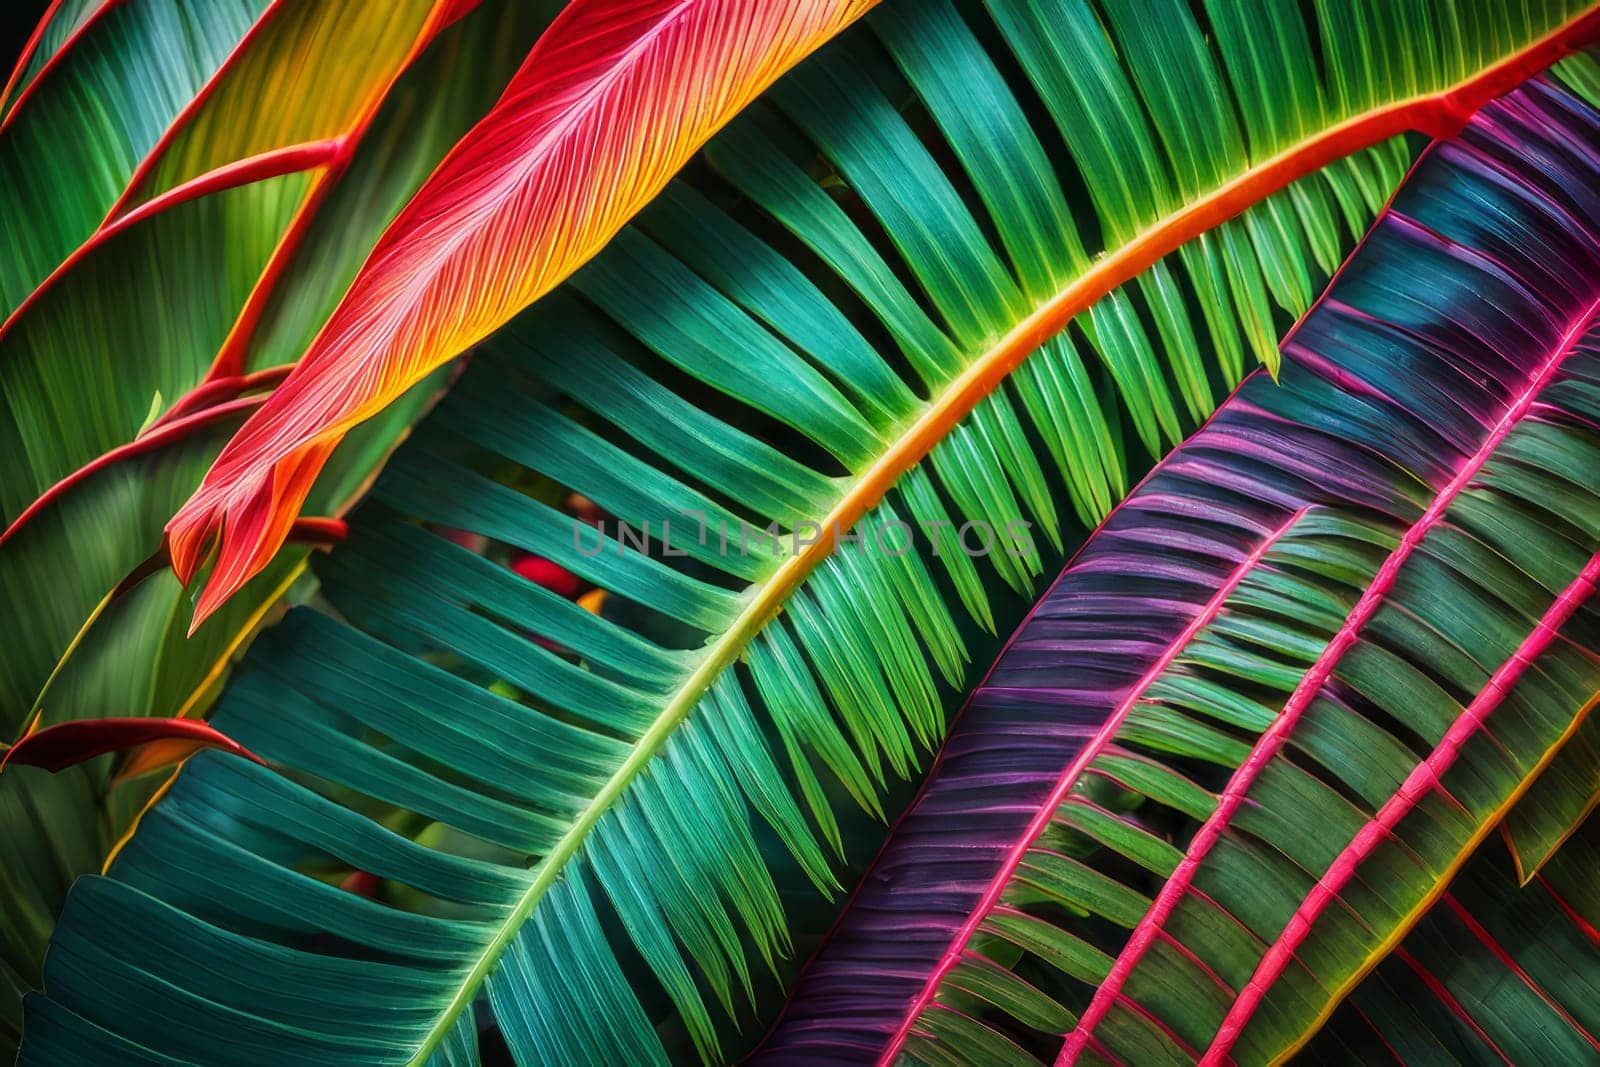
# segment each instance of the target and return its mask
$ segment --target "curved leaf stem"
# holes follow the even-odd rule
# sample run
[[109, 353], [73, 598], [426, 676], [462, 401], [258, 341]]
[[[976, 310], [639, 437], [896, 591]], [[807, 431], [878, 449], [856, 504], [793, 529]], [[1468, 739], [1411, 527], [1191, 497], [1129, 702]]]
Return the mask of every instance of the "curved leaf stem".
[[341, 144], [335, 139], [291, 145], [232, 162], [197, 176], [143, 203], [136, 208], [103, 224], [72, 252], [24, 298], [0, 324], [0, 338], [4, 338], [24, 314], [67, 274], [98, 248], [135, 225], [157, 214], [206, 195], [325, 164], [337, 155]]
[[[3, 88], [0, 88], [0, 111], [4, 110], [7, 101], [37, 50], [46, 29], [59, 12], [63, 0], [51, 0], [46, 9], [40, 17], [26, 41]], [[0, 121], [0, 130], [4, 129], [5, 122]]]
[[334, 150], [321, 164], [293, 215], [206, 374], [204, 381], [244, 374], [249, 343], [281, 276], [287, 271], [318, 210], [347, 169], [358, 146], [396, 82], [444, 27], [463, 13], [466, 6], [451, 0], [435, 0], [404, 57], [396, 64], [385, 81], [371, 88], [346, 130], [330, 142]]
[[218, 89], [234, 68], [248, 54], [255, 43], [287, 5], [287, 0], [271, 0], [210, 76], [175, 117], [137, 166], [101, 224], [101, 228], [111, 224], [128, 210], [128, 206], [176, 138]]
[[292, 363], [263, 369], [238, 376], [213, 379], [204, 381], [178, 399], [139, 436], [144, 436], [187, 415], [249, 392], [262, 389], [270, 389], [282, 381], [294, 367]]
[[188, 719], [136, 717], [73, 720], [30, 732], [0, 755], [0, 773], [10, 764], [36, 766], [54, 774], [101, 755], [162, 741], [173, 741], [196, 747], [216, 748], [267, 767], [268, 763], [253, 752], [202, 722]]
[[12, 521], [0, 535], [0, 546], [4, 544], [28, 522], [52, 502], [74, 486], [99, 471], [120, 461], [156, 450], [197, 430], [233, 415], [261, 405], [266, 400], [266, 393], [237, 399], [215, 405], [174, 421], [135, 440], [107, 451], [52, 485]]
[[126, 0], [104, 0], [43, 64], [6, 110], [6, 104], [34, 53], [49, 22], [55, 17], [62, 0], [52, 0], [50, 7], [42, 17], [29, 39], [12, 73], [0, 95], [0, 108], [6, 111], [0, 118], [0, 134], [5, 132], [22, 106], [33, 94], [37, 86], [74, 51], [78, 44], [109, 11]]

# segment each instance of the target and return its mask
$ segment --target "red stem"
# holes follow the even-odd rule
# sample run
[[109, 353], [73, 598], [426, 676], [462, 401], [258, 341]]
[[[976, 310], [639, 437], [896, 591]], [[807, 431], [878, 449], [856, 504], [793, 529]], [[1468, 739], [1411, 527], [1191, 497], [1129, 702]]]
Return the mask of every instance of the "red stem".
[[279, 148], [224, 165], [170, 189], [111, 221], [104, 223], [40, 282], [0, 324], [0, 339], [7, 335], [18, 320], [70, 271], [105, 243], [140, 222], [177, 205], [213, 193], [317, 166], [337, 156], [340, 146], [339, 140], [327, 140]]
[[1411, 953], [1402, 948], [1396, 950], [1395, 955], [1415, 973], [1432, 994], [1468, 1027], [1497, 1056], [1509, 1067], [1517, 1067], [1513, 1063], [1467, 1011], [1442, 982], [1417, 960]]
[[1566, 917], [1596, 946], [1600, 946], [1600, 929], [1597, 929], [1575, 910], [1572, 906], [1542, 874], [1535, 876], [1539, 883]]
[[317, 175], [278, 243], [207, 372], [206, 380], [243, 375], [249, 344], [282, 275], [287, 271], [319, 208], [351, 162], [357, 148], [395, 83], [443, 28], [475, 7], [479, 0], [436, 0], [403, 59], [395, 66], [386, 82], [370, 95], [344, 133], [329, 143], [334, 147], [321, 174]]
[[107, 451], [54, 484], [25, 509], [0, 535], [0, 546], [4, 544], [33, 517], [71, 488], [104, 468], [120, 461], [156, 450], [197, 430], [232, 415], [262, 404], [267, 397], [263, 394], [226, 402], [174, 421], [129, 443]]
[[27, 734], [0, 756], [0, 771], [11, 763], [36, 767], [55, 773], [105, 754], [161, 741], [184, 741], [200, 747], [211, 747], [246, 758], [264, 767], [270, 765], [247, 748], [202, 721], [181, 718], [112, 717], [68, 721]]
[[293, 369], [293, 363], [260, 370], [239, 376], [205, 380], [179, 399], [144, 432], [147, 434], [192, 412], [210, 407], [214, 404], [257, 389], [270, 389], [280, 383]]
[[[295, 520], [285, 542], [309, 544], [315, 547], [331, 547], [342, 542], [348, 534], [348, 524], [342, 519], [334, 517], [300, 517]], [[139, 564], [115, 586], [109, 596], [107, 601], [115, 601], [152, 575], [168, 568], [171, 562], [167, 546], [163, 546]]]
[[348, 525], [345, 520], [335, 517], [320, 517], [302, 516], [295, 520], [286, 539], [291, 542], [311, 544], [316, 546], [327, 547], [344, 542], [348, 534]]
[[249, 51], [251, 47], [285, 5], [285, 0], [271, 0], [212, 74], [173, 120], [133, 172], [121, 195], [108, 212], [101, 225], [108, 226], [123, 213], [142, 185], [162, 159], [167, 149], [214, 93], [231, 71]]
[[[23, 105], [34, 93], [37, 87], [71, 53], [82, 38], [113, 8], [125, 0], [105, 0], [86, 20], [64, 40], [59, 48], [42, 66], [0, 119], [0, 134], [8, 128]], [[38, 44], [48, 23], [55, 15], [62, 0], [53, 0], [52, 5], [35, 29], [4, 90], [0, 92], [0, 108], [11, 94]]]
[[1444, 898], [1444, 903], [1483, 946], [1532, 993], [1596, 1050], [1600, 1052], [1600, 1043], [1571, 1016], [1539, 983], [1535, 981], [1457, 899], [1447, 894]]
[[5, 104], [36, 51], [46, 28], [56, 16], [63, 0], [50, 0], [49, 4], [27, 39], [10, 75], [3, 88], [0, 88], [0, 109], [4, 109]]

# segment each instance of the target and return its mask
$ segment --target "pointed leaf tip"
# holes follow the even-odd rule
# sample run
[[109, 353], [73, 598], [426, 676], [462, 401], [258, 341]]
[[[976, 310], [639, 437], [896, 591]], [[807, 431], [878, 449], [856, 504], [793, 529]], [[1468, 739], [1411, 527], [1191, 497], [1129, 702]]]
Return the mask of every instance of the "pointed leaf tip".
[[0, 756], [0, 771], [12, 764], [34, 766], [56, 773], [101, 755], [157, 743], [167, 743], [168, 762], [175, 762], [203, 749], [212, 748], [231, 753], [265, 765], [258, 756], [204, 722], [178, 718], [141, 718], [135, 717], [71, 721], [32, 731]]
[[187, 586], [215, 546], [215, 563], [198, 600], [188, 633], [191, 637], [206, 619], [270, 562], [280, 546], [300, 529], [307, 539], [326, 542], [343, 538], [343, 522], [318, 519], [299, 520], [298, 513], [337, 440], [326, 443], [312, 442], [275, 465], [265, 478], [250, 476], [233, 483], [203, 484], [166, 526], [168, 548], [175, 574]]

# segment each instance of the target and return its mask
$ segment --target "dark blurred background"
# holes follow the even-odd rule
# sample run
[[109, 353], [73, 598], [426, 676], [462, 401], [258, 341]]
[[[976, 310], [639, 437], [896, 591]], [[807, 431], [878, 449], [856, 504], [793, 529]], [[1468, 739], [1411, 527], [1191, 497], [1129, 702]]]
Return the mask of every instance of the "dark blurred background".
[[49, 0], [5, 0], [0, 18], [0, 87], [9, 78], [23, 47], [43, 14], [49, 6]]

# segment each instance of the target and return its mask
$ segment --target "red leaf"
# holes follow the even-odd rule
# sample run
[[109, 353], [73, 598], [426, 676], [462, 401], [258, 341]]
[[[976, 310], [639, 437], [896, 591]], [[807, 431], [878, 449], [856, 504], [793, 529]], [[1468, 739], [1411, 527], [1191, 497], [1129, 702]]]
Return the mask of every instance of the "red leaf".
[[0, 769], [12, 764], [36, 766], [55, 773], [106, 753], [131, 749], [156, 743], [164, 743], [170, 763], [204, 749], [214, 748], [265, 764], [258, 756], [204, 722], [190, 719], [133, 717], [80, 720], [58, 724], [29, 734], [0, 756]]
[[196, 624], [272, 559], [330, 450], [351, 427], [372, 416], [422, 377], [498, 327], [589, 259], [651, 198], [711, 135], [785, 71], [868, 9], [876, 0], [641, 0], [575, 0], [540, 39], [494, 109], [462, 139], [395, 220], [294, 372], [224, 450], [198, 490], [166, 527], [175, 572], [187, 583], [214, 543], [219, 558], [196, 608]]

